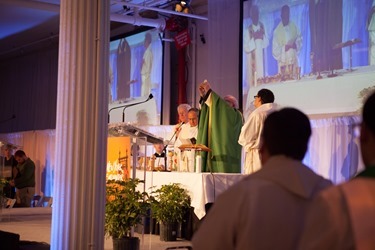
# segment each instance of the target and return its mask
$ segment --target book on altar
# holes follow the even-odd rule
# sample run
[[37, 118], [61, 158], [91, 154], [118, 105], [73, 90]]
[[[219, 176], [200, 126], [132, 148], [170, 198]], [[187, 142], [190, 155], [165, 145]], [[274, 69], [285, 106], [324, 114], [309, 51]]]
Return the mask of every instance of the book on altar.
[[180, 150], [191, 150], [193, 149], [199, 151], [211, 151], [211, 149], [210, 149], [206, 146], [202, 144], [193, 144], [189, 143], [191, 144], [183, 144], [180, 146], [179, 147]]

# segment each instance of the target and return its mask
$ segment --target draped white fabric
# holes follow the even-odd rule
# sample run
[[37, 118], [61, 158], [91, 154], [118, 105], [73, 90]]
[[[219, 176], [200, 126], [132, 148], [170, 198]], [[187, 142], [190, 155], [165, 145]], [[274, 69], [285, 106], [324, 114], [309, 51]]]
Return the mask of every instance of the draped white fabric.
[[352, 177], [359, 171], [363, 169], [363, 163], [360, 156], [359, 138], [355, 136], [354, 130], [354, 126], [360, 122], [360, 117], [356, 116], [349, 116], [345, 117], [341, 117], [317, 119], [312, 119], [311, 124], [313, 133], [310, 142], [309, 149], [303, 162], [316, 172], [327, 178], [331, 179], [335, 183], [340, 183]]
[[[339, 183], [349, 179], [364, 167], [360, 155], [360, 150], [358, 138], [353, 134], [354, 126], [360, 122], [360, 117], [356, 116], [348, 116], [344, 117], [310, 119], [313, 132], [309, 148], [304, 160], [304, 163], [309, 166], [316, 172], [330, 179], [335, 183]], [[55, 152], [55, 130], [43, 130], [39, 131], [32, 131], [8, 134], [0, 134], [0, 141], [7, 141], [19, 145], [24, 149], [26, 153], [36, 164], [36, 193], [52, 196]], [[151, 127], [143, 127], [152, 133], [162, 137], [167, 137], [169, 126], [149, 126]]]
[[42, 194], [45, 196], [52, 196], [53, 190], [53, 175], [54, 171], [55, 149], [55, 130], [42, 130], [38, 131], [30, 131], [17, 133], [5, 134], [0, 134], [0, 140], [5, 142], [9, 142], [19, 146], [25, 152], [28, 157], [33, 160], [36, 166], [35, 174], [36, 180], [36, 186], [35, 190], [36, 194]]

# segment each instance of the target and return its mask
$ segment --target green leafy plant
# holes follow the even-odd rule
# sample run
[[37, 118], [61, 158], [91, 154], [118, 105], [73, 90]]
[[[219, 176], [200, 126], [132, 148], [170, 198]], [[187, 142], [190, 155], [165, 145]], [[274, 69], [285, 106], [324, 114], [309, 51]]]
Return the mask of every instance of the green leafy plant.
[[147, 201], [147, 193], [139, 192], [136, 188], [139, 183], [143, 183], [143, 181], [136, 179], [128, 179], [124, 181], [116, 180], [108, 180], [106, 186], [106, 195], [105, 218], [105, 231], [106, 235], [116, 238], [131, 237], [131, 228], [141, 221], [142, 216], [146, 214], [149, 204]]
[[182, 222], [184, 217], [185, 212], [189, 209], [191, 200], [190, 196], [187, 191], [187, 190], [181, 187], [180, 184], [172, 183], [173, 184], [163, 185], [155, 191], [151, 192], [150, 200], [152, 212], [153, 216], [160, 222], [166, 223], [171, 222]]

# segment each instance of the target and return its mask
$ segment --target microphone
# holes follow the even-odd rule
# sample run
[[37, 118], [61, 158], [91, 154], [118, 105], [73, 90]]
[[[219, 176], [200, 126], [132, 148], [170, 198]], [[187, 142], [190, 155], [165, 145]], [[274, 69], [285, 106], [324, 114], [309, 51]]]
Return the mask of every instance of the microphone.
[[171, 140], [168, 140], [166, 145], [165, 145], [163, 150], [165, 150], [168, 145], [170, 141], [172, 141], [175, 136], [183, 124], [185, 124], [185, 122], [181, 122], [178, 127], [175, 131], [171, 138], [169, 139]]
[[122, 122], [126, 121], [125, 120], [125, 109], [129, 107], [144, 103], [152, 99], [153, 97], [154, 96], [150, 93], [148, 97], [145, 101], [142, 101], [140, 102], [127, 105], [123, 108], [122, 115]]
[[[137, 103], [125, 105], [115, 107], [111, 108], [108, 112], [108, 124], [110, 121], [110, 112], [113, 110], [121, 108], [124, 108], [125, 111], [125, 108], [129, 106], [129, 107], [132, 106], [142, 103], [146, 102], [154, 97], [152, 96], [154, 95], [150, 94], [147, 99], [148, 100]], [[124, 119], [123, 120], [124, 122]]]
[[0, 121], [0, 123], [2, 123], [12, 120], [16, 118], [15, 114], [14, 113], [11, 117]]
[[165, 155], [165, 172], [167, 169], [167, 154], [166, 149], [170, 141], [172, 141], [172, 140], [175, 136], [183, 124], [185, 124], [185, 122], [181, 122], [180, 124], [173, 134], [169, 141], [164, 146], [163, 151]]

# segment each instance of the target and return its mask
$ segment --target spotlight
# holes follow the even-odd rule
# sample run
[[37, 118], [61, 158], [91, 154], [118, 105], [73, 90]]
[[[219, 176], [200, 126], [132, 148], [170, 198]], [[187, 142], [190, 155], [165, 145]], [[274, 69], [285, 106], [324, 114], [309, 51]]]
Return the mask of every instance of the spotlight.
[[179, 1], [175, 6], [175, 11], [178, 12], [189, 13], [189, 5], [190, 1]]

